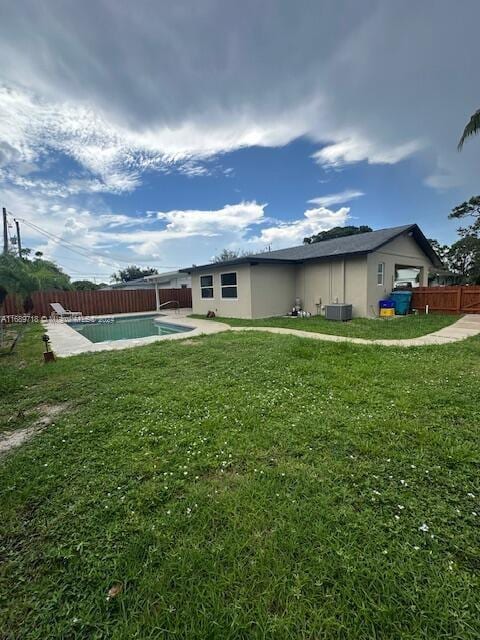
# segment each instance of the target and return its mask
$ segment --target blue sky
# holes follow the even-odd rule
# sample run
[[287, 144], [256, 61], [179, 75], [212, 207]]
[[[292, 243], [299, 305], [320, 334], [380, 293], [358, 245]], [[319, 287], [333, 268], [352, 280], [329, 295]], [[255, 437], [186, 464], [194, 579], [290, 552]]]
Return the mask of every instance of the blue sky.
[[288, 2], [186, 1], [173, 6], [141, 0], [135, 7], [108, 0], [91, 3], [41, 3], [25, 0], [3, 6], [0, 38], [0, 204], [21, 220], [24, 243], [58, 261], [74, 277], [103, 278], [130, 262], [166, 270], [207, 261], [224, 247], [253, 250], [298, 245], [305, 236], [339, 224], [367, 224], [374, 228], [417, 222], [427, 235], [448, 243], [454, 240], [456, 224], [446, 219], [452, 207], [477, 192], [480, 152], [479, 140], [470, 140], [460, 155], [455, 146], [468, 115], [480, 106], [475, 26], [480, 15], [480, 4], [466, 0], [461, 13], [447, 0], [400, 3], [388, 0], [321, 2], [304, 0], [301, 7]]

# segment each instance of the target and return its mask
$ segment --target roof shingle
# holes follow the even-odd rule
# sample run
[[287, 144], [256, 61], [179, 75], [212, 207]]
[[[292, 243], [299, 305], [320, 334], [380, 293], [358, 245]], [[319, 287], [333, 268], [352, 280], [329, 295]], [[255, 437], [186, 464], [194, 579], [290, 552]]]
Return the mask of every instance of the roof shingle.
[[[428, 241], [416, 224], [411, 224], [327, 240], [309, 244], [305, 244], [289, 248], [255, 254], [219, 263], [213, 266], [224, 266], [244, 263], [259, 262], [302, 262], [308, 260], [318, 260], [356, 254], [360, 255], [372, 252], [404, 233], [411, 232], [417, 242], [435, 266], [441, 266], [441, 262]], [[182, 271], [190, 272], [204, 269], [212, 266], [212, 263], [184, 269]]]

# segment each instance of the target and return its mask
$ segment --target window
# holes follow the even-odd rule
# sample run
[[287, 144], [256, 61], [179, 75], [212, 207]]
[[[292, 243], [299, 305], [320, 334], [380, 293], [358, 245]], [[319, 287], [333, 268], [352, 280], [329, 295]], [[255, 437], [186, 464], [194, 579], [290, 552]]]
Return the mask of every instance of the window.
[[236, 271], [231, 273], [225, 273], [221, 274], [221, 298], [237, 298], [237, 275]]
[[201, 298], [213, 298], [213, 275], [205, 275], [200, 277]]
[[385, 262], [380, 262], [382, 263], [378, 263], [377, 272], [377, 285], [379, 286], [383, 286], [384, 284]]
[[187, 285], [185, 284], [181, 284], [181, 289], [186, 289], [187, 287]]

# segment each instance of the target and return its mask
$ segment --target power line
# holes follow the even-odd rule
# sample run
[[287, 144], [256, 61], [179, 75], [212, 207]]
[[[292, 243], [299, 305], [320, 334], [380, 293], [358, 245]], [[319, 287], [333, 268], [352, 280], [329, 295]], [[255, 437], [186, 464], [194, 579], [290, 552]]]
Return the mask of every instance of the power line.
[[[54, 240], [58, 243], [64, 245], [65, 248], [84, 257], [90, 258], [95, 257], [122, 262], [126, 264], [131, 264], [131, 260], [127, 260], [93, 251], [56, 235], [22, 218], [16, 218], [18, 219], [38, 232]], [[173, 266], [171, 265], [156, 265], [160, 268], [173, 269], [177, 269], [178, 265]], [[120, 267], [118, 264], [109, 263], [105, 261], [105, 265], [112, 266], [116, 269]], [[8, 212], [14, 220], [12, 212]]]
[[[97, 254], [86, 248], [64, 239], [22, 218], [17, 218], [22, 222], [36, 231], [59, 244], [63, 245], [67, 249], [83, 257], [91, 258], [95, 256], [105, 258], [103, 255]], [[109, 263], [109, 266], [113, 266], [114, 268], [118, 268], [118, 264]]]
[[[48, 239], [53, 241], [57, 244], [81, 257], [86, 259], [91, 260], [95, 257], [95, 255], [89, 254], [88, 251], [83, 252], [70, 246], [60, 239], [54, 235], [44, 231], [34, 225], [30, 225], [29, 223], [24, 220], [22, 220], [27, 226], [31, 226], [34, 230], [43, 235]], [[112, 267], [115, 269], [119, 269], [119, 264], [110, 263], [104, 260], [104, 265]]]

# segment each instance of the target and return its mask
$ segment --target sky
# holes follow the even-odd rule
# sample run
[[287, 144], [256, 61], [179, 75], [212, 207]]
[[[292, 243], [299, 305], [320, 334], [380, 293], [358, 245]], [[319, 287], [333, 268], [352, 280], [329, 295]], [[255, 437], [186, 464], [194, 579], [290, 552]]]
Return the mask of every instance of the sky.
[[480, 4], [477, 0], [361, 0], [261, 0], [183, 0], [175, 2], [108, 0], [0, 0], [0, 202], [20, 223], [23, 244], [58, 262], [75, 279], [109, 280], [111, 273], [132, 263], [165, 271], [209, 261], [224, 248], [257, 251], [301, 244], [304, 237], [342, 224], [367, 224], [374, 229], [417, 222], [428, 237], [449, 243], [456, 239], [456, 223], [447, 219], [452, 207], [479, 192], [480, 139], [468, 139], [461, 154], [455, 148], [467, 119], [480, 105], [478, 61], [478, 28]]

